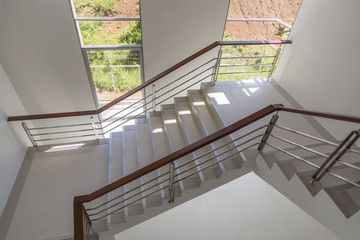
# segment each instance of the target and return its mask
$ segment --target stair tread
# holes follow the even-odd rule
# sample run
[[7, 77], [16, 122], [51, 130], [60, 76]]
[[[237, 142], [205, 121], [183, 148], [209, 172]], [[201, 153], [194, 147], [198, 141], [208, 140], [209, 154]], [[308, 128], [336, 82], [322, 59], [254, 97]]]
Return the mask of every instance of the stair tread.
[[[123, 129], [123, 171], [124, 177], [139, 169], [139, 163], [137, 153], [137, 148], [136, 135], [135, 126], [124, 126]], [[141, 183], [141, 179], [137, 179], [129, 183], [124, 186], [124, 193], [131, 191], [132, 192], [125, 195], [125, 205], [130, 203], [140, 198], [137, 194], [141, 193], [138, 187]], [[125, 208], [125, 217], [132, 216], [134, 212], [137, 213], [143, 209], [139, 210], [139, 204], [136, 204], [136, 207], [130, 206]], [[132, 189], [136, 189], [132, 191]]]
[[[200, 131], [204, 129], [203, 128], [196, 119], [195, 116], [196, 114], [192, 108], [189, 101], [192, 100], [189, 98], [183, 98], [183, 101], [175, 101], [180, 121], [186, 135], [188, 144], [193, 143], [201, 139], [206, 135], [205, 131]], [[215, 166], [207, 167], [212, 164], [217, 163], [217, 161], [213, 153], [202, 156], [206, 153], [211, 151], [211, 146], [207, 145], [198, 150], [194, 152], [194, 158], [198, 157], [195, 164], [199, 165], [197, 169], [199, 170], [206, 168], [206, 169], [201, 171], [200, 178], [204, 181], [205, 179], [209, 180], [210, 179], [219, 178], [221, 174], [221, 170], [218, 164], [214, 165]]]
[[[190, 97], [192, 100], [192, 106], [196, 113], [195, 115], [207, 136], [223, 128], [224, 126], [221, 120], [217, 114], [215, 114], [216, 111], [209, 106], [209, 102], [204, 95], [204, 93], [201, 95], [194, 93], [190, 93]], [[227, 157], [232, 155], [236, 153], [235, 149], [216, 158], [219, 163], [219, 166], [222, 171], [235, 169], [241, 167], [243, 160], [239, 154], [232, 157], [223, 161], [221, 161]], [[231, 136], [227, 136], [216, 141], [210, 145], [213, 150], [224, 145], [229, 142], [232, 142]], [[220, 154], [231, 148], [235, 146], [234, 144], [230, 144], [225, 146], [217, 151], [215, 151], [215, 154]]]
[[[144, 167], [154, 162], [155, 161], [155, 157], [153, 149], [153, 145], [151, 139], [150, 127], [148, 123], [144, 123], [144, 121], [141, 123], [137, 122], [136, 126], [137, 134], [138, 151], [138, 156], [141, 166]], [[154, 171], [147, 174], [142, 177], [142, 184], [149, 182], [142, 187], [143, 192], [142, 195], [143, 197], [147, 196], [151, 194], [157, 194], [156, 196], [154, 195], [145, 198], [143, 202], [144, 208], [161, 204], [162, 201], [159, 192], [158, 175], [158, 171]]]
[[[163, 108], [162, 114], [164, 122], [164, 126], [169, 140], [171, 150], [174, 152], [188, 145], [186, 141], [185, 134], [181, 126], [175, 109], [175, 105], [166, 105], [162, 106], [162, 110]], [[189, 171], [185, 173], [182, 173], [184, 170], [190, 167], [194, 167], [195, 164], [191, 161], [193, 158], [193, 154], [189, 154], [185, 156], [174, 161], [175, 167], [176, 168], [182, 164], [186, 163], [190, 161], [190, 163], [184, 166], [175, 171], [178, 175], [178, 179], [181, 180], [180, 183], [181, 189], [198, 187], [201, 182], [199, 174], [190, 175], [196, 172], [196, 168], [194, 168]]]

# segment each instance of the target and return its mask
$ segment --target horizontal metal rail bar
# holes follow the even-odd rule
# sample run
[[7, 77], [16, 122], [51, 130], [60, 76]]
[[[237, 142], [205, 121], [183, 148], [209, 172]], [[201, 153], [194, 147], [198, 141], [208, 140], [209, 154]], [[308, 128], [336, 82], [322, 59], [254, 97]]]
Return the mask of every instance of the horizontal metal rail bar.
[[[95, 130], [92, 128], [90, 129], [86, 129], [74, 130], [68, 131], [56, 132], [42, 133], [36, 134], [32, 134], [32, 136], [42, 136], [46, 135], [61, 134], [73, 133], [78, 132], [90, 131], [94, 131]], [[101, 130], [99, 129], [94, 129], [96, 130]]]
[[282, 129], [286, 131], [294, 133], [311, 139], [324, 143], [334, 146], [338, 146], [339, 145], [335, 143], [321, 138], [315, 137], [311, 135], [298, 131], [293, 129], [282, 126], [280, 126], [276, 124], [275, 127]]
[[310, 148], [306, 147], [302, 145], [291, 141], [281, 137], [271, 134], [269, 135], [276, 139], [280, 140], [287, 143], [300, 148], [307, 151], [315, 154], [322, 157], [326, 158], [330, 157], [329, 156], [320, 152], [314, 150]]
[[296, 159], [301, 161], [317, 169], [318, 169], [321, 167], [305, 159], [298, 156], [283, 149], [267, 142], [266, 145], [267, 145], [290, 156], [295, 158]]
[[[213, 66], [209, 68], [208, 68], [194, 76], [185, 81], [182, 82], [176, 86], [173, 87], [164, 93], [161, 94], [164, 95], [170, 92], [178, 87], [183, 85], [188, 82], [189, 82], [194, 79], [198, 77], [206, 72], [211, 70], [211, 69], [215, 67]], [[157, 93], [161, 90], [171, 85], [172, 84], [168, 84], [168, 85], [163, 87], [160, 89], [154, 92]], [[161, 95], [155, 98], [155, 99], [163, 97]]]
[[[181, 92], [187, 89], [188, 88], [189, 88], [200, 82], [209, 77], [213, 75], [213, 73], [212, 73], [208, 75], [199, 80], [192, 84], [182, 89], [170, 96], [166, 98], [161, 101], [156, 103], [156, 105], [159, 105], [169, 99], [175, 96]], [[175, 89], [180, 86], [184, 84], [181, 84], [176, 87], [170, 90], [163, 94], [164, 95], [168, 93], [174, 89]], [[157, 99], [163, 96], [160, 96], [155, 98]]]
[[[185, 170], [181, 172], [183, 173], [191, 170], [198, 167], [199, 166], [210, 161], [212, 159], [218, 158], [220, 156], [224, 155], [224, 154], [229, 152], [235, 149], [238, 151], [237, 148], [250, 142], [264, 135], [262, 134], [261, 134], [245, 142], [230, 148], [230, 149], [225, 150], [225, 151], [213, 156], [206, 160]], [[218, 161], [214, 163], [217, 164], [222, 161]], [[181, 167], [177, 167], [175, 170], [180, 168]], [[194, 160], [196, 159], [192, 159], [192, 163]], [[180, 173], [179, 174], [174, 176], [178, 176], [178, 175], [182, 173]], [[233, 143], [232, 141], [231, 143]], [[212, 152], [214, 152], [213, 150]]]
[[[215, 165], [219, 164], [219, 163], [229, 159], [238, 154], [246, 150], [251, 148], [252, 147], [256, 146], [260, 143], [256, 143], [254, 144], [249, 146], [241, 150], [240, 150], [233, 154], [225, 158], [211, 164], [207, 165], [207, 166], [202, 168], [200, 171], [194, 172], [184, 177], [182, 177], [178, 180], [173, 183], [177, 183], [184, 180], [185, 179], [196, 174], [198, 174], [198, 172], [203, 171]], [[179, 175], [181, 175], [181, 173], [174, 176], [175, 177]], [[198, 166], [197, 164], [196, 167]]]
[[41, 139], [35, 140], [36, 142], [43, 141], [50, 141], [57, 140], [68, 139], [72, 138], [87, 137], [91, 137], [91, 136], [95, 137], [95, 134], [91, 134], [87, 135], [81, 135], [77, 136], [63, 137], [57, 138]]
[[140, 18], [127, 18], [111, 17], [75, 17], [74, 20], [77, 21], [140, 21]]
[[[256, 129], [251, 131], [248, 133], [237, 138], [232, 141], [230, 141], [227, 143], [213, 149], [200, 155], [195, 158], [184, 163], [176, 167], [175, 170], [182, 167], [195, 160], [197, 160], [201, 158], [218, 150], [224, 147], [241, 139], [250, 135], [255, 132], [260, 130], [266, 127], [267, 127], [267, 124]], [[259, 136], [261, 136], [260, 134]]]
[[140, 65], [98, 65], [94, 66], [90, 66], [90, 68], [110, 68], [108, 67], [117, 68], [140, 68]]
[[125, 208], [129, 206], [134, 203], [138, 202], [138, 201], [142, 200], [142, 199], [152, 195], [157, 192], [161, 192], [160, 191], [165, 189], [169, 187], [167, 186], [169, 185], [165, 186], [161, 188], [158, 189], [160, 190], [152, 191], [154, 192], [148, 194], [142, 198], [137, 200], [135, 200], [121, 207], [110, 212], [105, 215], [95, 219], [91, 219], [91, 221], [98, 221], [103, 219], [108, 216]]
[[[170, 85], [178, 81], [186, 76], [187, 76], [204, 66], [217, 59], [215, 58], [212, 59], [206, 62], [194, 69], [185, 74], [173, 81], [167, 85], [160, 88], [156, 90], [156, 92], [160, 91]], [[204, 71], [202, 71], [202, 73], [209, 70], [210, 69], [215, 67], [216, 66], [212, 66], [212, 67], [207, 69]]]
[[336, 162], [346, 166], [356, 170], [360, 171], [360, 167], [352, 164], [350, 163], [345, 162], [340, 160], [339, 160]]
[[274, 65], [270, 63], [268, 64], [236, 64], [220, 65], [219, 67], [225, 68], [228, 67], [246, 67], [261, 66], [270, 66]]
[[90, 51], [105, 50], [139, 50], [141, 49], [141, 45], [139, 44], [135, 44], [137, 45], [82, 45], [81, 48], [86, 51]]
[[[135, 188], [131, 188], [133, 189], [127, 191], [126, 193], [122, 193], [122, 194], [107, 201], [97, 206], [91, 208], [85, 209], [88, 211], [92, 211], [97, 209], [122, 197], [146, 185], [163, 177], [169, 174], [167, 172], [162, 174], [161, 175], [154, 178], [150, 180], [149, 180]], [[159, 185], [169, 180], [167, 179], [163, 181], [158, 183]]]
[[[122, 196], [124, 196], [124, 198], [123, 200], [112, 205], [104, 209], [94, 213], [88, 214], [89, 217], [94, 216], [95, 216], [106, 211], [123, 203], [129, 200], [134, 198], [135, 197], [140, 195], [149, 190], [153, 188], [158, 187], [162, 184], [168, 181], [170, 179], [167, 179], [163, 181], [145, 189], [135, 194], [125, 198], [125, 196], [129, 194], [130, 192], [123, 193]], [[133, 190], [137, 190], [141, 189], [141, 186], [139, 186], [135, 188], [130, 191], [133, 192]], [[158, 178], [154, 179], [157, 180]], [[106, 206], [106, 203], [105, 204]]]
[[217, 74], [238, 74], [253, 73], [257, 73], [270, 72], [270, 70], [266, 71], [253, 71], [239, 72], [220, 72]]
[[290, 29], [292, 29], [292, 26], [289, 24], [288, 24], [280, 19], [276, 19], [277, 22], [281, 24]]
[[279, 19], [275, 18], [227, 18], [226, 21], [234, 21], [251, 22], [278, 22], [277, 20]]
[[[101, 123], [103, 123], [107, 121], [121, 113], [127, 110], [128, 109], [129, 109], [137, 104], [139, 104], [143, 101], [152, 96], [152, 93], [150, 93], [150, 94], [140, 99], [124, 108], [112, 115], [102, 120]], [[124, 117], [123, 115], [122, 119]]]
[[84, 124], [80, 124], [64, 125], [52, 126], [46, 127], [32, 128], [27, 129], [29, 130], [39, 130], [50, 129], [57, 128], [72, 127], [85, 126], [92, 125], [92, 123], [82, 123]]
[[[104, 129], [115, 123], [123, 118], [130, 116], [131, 116], [130, 114], [135, 112], [140, 109], [144, 107], [148, 104], [150, 103], [146, 103], [144, 104], [143, 104], [139, 106], [132, 110], [121, 117], [117, 118], [109, 123], [107, 123], [104, 127], [103, 125], [103, 129]], [[125, 121], [126, 122], [127, 122], [133, 119], [134, 118], [131, 118]], [[149, 94], [146, 98], [152, 95], [153, 94]], [[118, 115], [119, 113], [123, 111], [123, 110], [119, 112], [115, 115]], [[142, 113], [146, 112], [144, 111], [140, 112]], [[108, 118], [107, 120], [109, 120]]]
[[[117, 125], [116, 126], [111, 128], [104, 132], [105, 133], [107, 133], [118, 127], [119, 127], [124, 124], [136, 118], [144, 113], [145, 113], [149, 110], [152, 109], [152, 105], [150, 108], [148, 108], [145, 106], [151, 103], [150, 101], [149, 103], [147, 103], [133, 111], [131, 113], [142, 107], [145, 107], [145, 110], [136, 115], [130, 117], [125, 121]], [[126, 115], [126, 116], [130, 114], [130, 113]]]
[[[295, 158], [296, 159], [301, 161], [317, 169], [318, 169], [320, 168], [321, 167], [307, 160], [296, 155], [286, 151], [286, 150], [280, 148], [269, 143], [265, 143], [268, 145], [290, 156]], [[329, 171], [326, 171], [326, 173], [341, 180], [351, 184], [357, 187], [360, 187], [360, 185], [339, 175]]]
[[222, 57], [221, 60], [226, 59], [224, 60], [229, 59], [251, 59], [266, 58], [273, 58], [277, 56], [267, 56], [261, 55], [263, 56], [243, 56], [227, 57]]

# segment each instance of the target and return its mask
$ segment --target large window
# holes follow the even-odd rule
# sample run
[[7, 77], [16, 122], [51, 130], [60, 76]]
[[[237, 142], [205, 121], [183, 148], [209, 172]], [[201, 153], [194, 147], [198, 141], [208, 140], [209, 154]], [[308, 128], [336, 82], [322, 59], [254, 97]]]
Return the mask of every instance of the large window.
[[286, 40], [289, 34], [291, 27], [294, 22], [301, 4], [303, 0], [230, 0], [230, 4], [224, 34], [224, 40], [270, 40], [279, 39]]
[[[79, 37], [89, 78], [93, 87], [94, 93], [94, 97], [98, 99], [99, 106], [102, 106], [141, 84], [142, 80], [142, 60], [141, 29], [139, 0], [71, 0], [73, 13]], [[140, 98], [139, 93], [132, 98]]]

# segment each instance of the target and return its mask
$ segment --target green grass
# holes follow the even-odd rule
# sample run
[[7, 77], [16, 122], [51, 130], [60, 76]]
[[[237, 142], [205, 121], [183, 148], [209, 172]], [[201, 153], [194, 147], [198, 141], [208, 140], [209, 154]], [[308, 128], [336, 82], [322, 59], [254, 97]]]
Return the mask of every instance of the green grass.
[[[104, 21], [79, 21], [79, 25], [84, 45], [126, 45], [141, 44], [141, 30], [140, 21], [131, 21], [128, 26], [117, 33], [112, 33], [109, 29], [109, 27], [112, 22]], [[112, 92], [114, 89], [110, 67], [110, 51], [88, 51], [88, 57], [90, 66], [106, 66], [99, 68], [91, 68], [94, 84], [97, 91], [100, 92], [107, 91]], [[130, 90], [141, 84], [141, 72], [139, 67], [112, 67], [116, 91], [123, 91]], [[112, 15], [115, 2], [114, 0], [86, 0], [84, 1], [76, 1], [75, 6], [79, 16], [85, 16], [86, 14], [98, 16], [108, 16]], [[114, 51], [111, 51], [111, 65], [140, 65], [140, 54], [138, 50], [118, 50]]]
[[[223, 50], [222, 57], [231, 57], [248, 56], [253, 57], [266, 55], [267, 56], [273, 56], [277, 53], [274, 49], [269, 46], [257, 46], [225, 46], [221, 49]], [[224, 59], [221, 61], [221, 65], [242, 65], [265, 64], [271, 64], [275, 58], [246, 58], [244, 59]], [[238, 80], [246, 79], [267, 78], [269, 73], [267, 72], [262, 73], [252, 73], [230, 74], [219, 74], [217, 81], [221, 81]], [[271, 69], [271, 66], [237, 66], [233, 67], [221, 67], [218, 73], [243, 72], [258, 72], [261, 67], [261, 71], [268, 71]], [[224, 41], [238, 41], [240, 40], [232, 36], [225, 32]]]

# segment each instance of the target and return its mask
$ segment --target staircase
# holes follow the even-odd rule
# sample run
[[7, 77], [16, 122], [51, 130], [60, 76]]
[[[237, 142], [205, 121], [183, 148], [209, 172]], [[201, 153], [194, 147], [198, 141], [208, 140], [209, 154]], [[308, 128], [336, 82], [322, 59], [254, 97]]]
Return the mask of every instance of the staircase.
[[[109, 184], [180, 149], [205, 137], [223, 128], [224, 124], [214, 107], [211, 98], [207, 95], [205, 89], [199, 90], [189, 90], [187, 96], [175, 98], [174, 104], [166, 104], [161, 106], [161, 111], [148, 113], [148, 117], [136, 119], [135, 124], [130, 126], [124, 126], [122, 132], [112, 133], [109, 140]], [[169, 166], [165, 166], [125, 186], [119, 192], [110, 194], [116, 195], [157, 178], [157, 185], [156, 189], [157, 193], [151, 194], [155, 189], [146, 190], [144, 186], [133, 191], [129, 196], [138, 194], [137, 198], [142, 198], [138, 202], [122, 209], [118, 212], [111, 214], [105, 219], [93, 223], [93, 229], [97, 232], [107, 231], [107, 234], [114, 234], [124, 230], [171, 208], [241, 176], [251, 171], [251, 162], [240, 156], [230, 136], [219, 140], [175, 161], [175, 191], [175, 201], [169, 205], [169, 191], [167, 186], [169, 182], [162, 179], [167, 179], [169, 174]], [[231, 143], [221, 148], [221, 152], [227, 152], [219, 156], [218, 148], [229, 142]], [[200, 165], [206, 160], [206, 164]], [[203, 156], [207, 152], [211, 153]]]
[[[167, 210], [252, 171], [292, 200], [325, 226], [343, 239], [357, 239], [356, 226], [360, 221], [360, 188], [327, 173], [321, 181], [311, 186], [310, 182], [316, 170], [311, 164], [321, 166], [326, 159], [322, 155], [330, 155], [336, 147], [304, 136], [292, 136], [280, 128], [274, 128], [264, 149], [259, 154], [257, 149], [267, 126], [260, 126], [269, 119], [258, 121], [246, 128], [246, 132], [255, 131], [244, 137], [244, 128], [201, 148], [174, 161], [173, 170], [171, 164], [163, 166], [139, 178], [108, 194], [107, 199], [112, 201], [93, 210], [89, 210], [94, 204], [84, 204], [92, 222], [93, 231], [99, 233], [100, 239], [112, 239], [114, 235]], [[221, 107], [208, 93], [207, 87], [210, 83], [203, 83], [201, 90], [189, 90], [186, 97], [176, 97], [173, 104], [161, 105], [161, 111], [151, 112], [144, 118], [137, 118], [134, 125], [124, 126], [121, 132], [112, 133], [109, 140], [109, 184], [167, 156], [222, 129], [227, 125], [221, 113]], [[356, 184], [360, 183], [359, 169], [350, 168], [345, 165], [336, 164], [332, 172]], [[354, 150], [343, 156], [342, 160], [358, 168], [360, 164], [358, 151]], [[285, 115], [277, 124], [282, 125], [293, 120]], [[294, 140], [302, 147], [296, 147], [290, 143]], [[284, 143], [283, 138], [292, 139]], [[307, 163], [298, 159], [306, 159]]]

